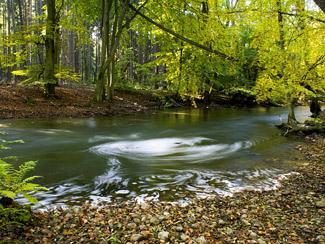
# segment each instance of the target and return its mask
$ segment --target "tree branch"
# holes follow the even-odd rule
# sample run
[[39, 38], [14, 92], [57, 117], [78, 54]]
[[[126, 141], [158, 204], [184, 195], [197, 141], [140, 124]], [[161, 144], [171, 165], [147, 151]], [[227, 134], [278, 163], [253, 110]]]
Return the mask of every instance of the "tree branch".
[[303, 81], [304, 80], [306, 79], [308, 74], [314, 69], [318, 66], [324, 63], [325, 61], [325, 55], [321, 55], [312, 65], [310, 65], [307, 71], [302, 77]]
[[293, 13], [283, 12], [281, 11], [280, 13], [284, 15], [298, 17], [302, 16], [300, 17], [305, 17], [311, 20], [323, 23], [325, 23], [325, 20], [323, 19], [316, 18], [312, 16], [308, 15], [302, 15]]
[[[319, 22], [321, 23], [325, 23], [325, 19], [316, 18], [316, 17], [309, 15], [305, 14], [303, 15], [295, 13], [291, 13], [282, 11], [279, 12], [283, 15], [298, 17], [305, 17], [313, 21]], [[225, 14], [238, 14], [247, 12], [252, 11], [256, 12], [257, 11], [261, 11], [258, 9], [252, 9], [246, 8], [248, 9], [242, 9], [231, 11], [227, 11], [222, 13]], [[274, 12], [270, 11], [266, 12], [263, 13], [269, 13], [271, 14], [274, 13], [278, 13], [278, 11]]]
[[323, 0], [314, 0], [314, 1], [325, 14], [325, 1]]
[[147, 21], [154, 25], [160, 29], [181, 40], [189, 44], [206, 51], [217, 55], [218, 56], [223, 59], [234, 61], [239, 61], [239, 60], [224, 53], [219, 51], [203, 45], [192, 40], [173, 31], [158, 23], [145, 15], [136, 9], [132, 4], [128, 4], [129, 8], [132, 10]]
[[131, 18], [127, 20], [125, 24], [122, 26], [122, 29], [124, 29], [124, 28], [129, 26], [132, 21], [137, 16], [139, 11], [147, 4], [148, 0], [146, 0], [135, 12], [131, 17]]

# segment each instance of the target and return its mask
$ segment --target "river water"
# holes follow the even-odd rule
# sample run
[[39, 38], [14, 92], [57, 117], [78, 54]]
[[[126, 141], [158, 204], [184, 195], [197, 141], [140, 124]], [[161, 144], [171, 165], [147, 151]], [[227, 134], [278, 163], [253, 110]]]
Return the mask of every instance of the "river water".
[[[242, 109], [223, 108], [219, 109], [167, 110], [148, 115], [139, 115], [108, 118], [30, 120], [0, 121], [1, 131], [6, 132], [5, 140], [23, 139], [26, 143], [13, 145], [11, 150], [2, 151], [0, 156], [15, 155], [21, 160], [38, 160], [37, 166], [33, 174], [43, 176], [39, 182], [48, 187], [49, 192], [36, 194], [40, 201], [36, 207], [45, 207], [69, 204], [80, 204], [86, 200], [97, 201], [109, 201], [113, 199], [153, 198], [163, 200], [181, 200], [192, 194], [201, 197], [212, 195], [228, 195], [244, 189], [273, 189], [279, 185], [278, 179], [291, 171], [290, 150], [297, 142], [279, 135], [279, 131], [273, 126], [286, 120], [286, 108], [264, 108]], [[309, 115], [307, 108], [299, 107], [296, 112], [298, 118], [302, 120]]]

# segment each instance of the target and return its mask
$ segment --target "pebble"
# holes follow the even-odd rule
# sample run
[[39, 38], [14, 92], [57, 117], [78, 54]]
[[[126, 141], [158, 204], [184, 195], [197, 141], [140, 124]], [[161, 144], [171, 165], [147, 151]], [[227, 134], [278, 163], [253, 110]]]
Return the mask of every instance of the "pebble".
[[273, 227], [272, 227], [268, 229], [272, 232], [276, 232], [277, 229]]
[[139, 226], [139, 229], [142, 230], [146, 230], [147, 228], [147, 226], [142, 224], [142, 225]]
[[321, 200], [316, 202], [316, 206], [319, 208], [325, 208], [325, 199], [321, 199]]
[[225, 225], [226, 223], [224, 220], [220, 219], [218, 221], [219, 226], [220, 225]]
[[185, 240], [189, 239], [189, 236], [185, 234], [181, 234], [181, 236], [180, 237], [182, 241], [187, 241]]
[[258, 244], [267, 244], [267, 242], [262, 238], [260, 238], [257, 240]]
[[151, 232], [149, 231], [141, 231], [141, 235], [146, 239], [147, 239], [151, 236]]
[[177, 226], [175, 229], [176, 231], [181, 232], [183, 231], [183, 227], [181, 226]]
[[253, 238], [257, 237], [257, 234], [255, 232], [251, 231], [249, 231], [249, 234], [251, 238]]
[[150, 205], [146, 203], [142, 203], [141, 206], [142, 209], [145, 210], [149, 209], [150, 207]]
[[150, 218], [149, 222], [152, 224], [156, 225], [160, 222], [159, 221], [156, 217], [151, 217], [153, 218]]
[[129, 223], [127, 226], [128, 229], [136, 229], [137, 225], [138, 224], [133, 223]]
[[245, 219], [241, 219], [242, 223], [247, 226], [250, 226], [251, 225], [249, 221]]
[[196, 213], [197, 212], [201, 213], [203, 210], [203, 208], [199, 207], [197, 207], [196, 209]]
[[139, 223], [142, 221], [138, 218], [134, 218], [134, 220], [133, 221], [138, 224]]
[[165, 212], [162, 214], [166, 217], [165, 218], [169, 219], [170, 217], [170, 213], [169, 212]]
[[136, 242], [134, 241], [139, 241], [143, 239], [143, 236], [140, 234], [133, 234], [130, 239], [131, 241]]
[[197, 243], [200, 244], [206, 244], [207, 242], [204, 236], [200, 236], [200, 237], [196, 239]]
[[169, 236], [169, 232], [165, 231], [162, 231], [158, 233], [158, 238], [161, 240], [167, 240]]
[[229, 228], [231, 227], [226, 227], [225, 230], [224, 230], [227, 235], [231, 235], [233, 233], [233, 229]]

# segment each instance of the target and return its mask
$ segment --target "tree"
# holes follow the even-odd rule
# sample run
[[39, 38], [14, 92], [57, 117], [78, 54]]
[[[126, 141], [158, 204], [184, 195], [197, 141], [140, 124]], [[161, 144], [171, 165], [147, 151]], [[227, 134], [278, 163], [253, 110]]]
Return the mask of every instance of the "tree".
[[108, 100], [112, 99], [113, 95], [113, 88], [115, 76], [115, 66], [116, 54], [119, 44], [122, 33], [124, 23], [128, 7], [128, 1], [124, 0], [112, 0], [108, 1], [102, 0], [102, 9], [101, 34], [102, 38], [101, 57], [101, 61], [99, 70], [97, 75], [96, 82], [96, 101], [101, 102], [106, 98], [106, 95], [108, 95]]
[[45, 95], [48, 97], [54, 97], [55, 93], [55, 87], [57, 84], [57, 80], [55, 76], [55, 65], [57, 64], [56, 55], [55, 44], [57, 23], [56, 16], [56, 0], [47, 0], [47, 19], [46, 26], [45, 47], [46, 53], [45, 58], [44, 71]]
[[[322, 31], [319, 27], [320, 23], [315, 21], [308, 25], [305, 21], [307, 14], [303, 4], [299, 1], [286, 2], [277, 0], [274, 7], [277, 11], [276, 19], [278, 28], [276, 36], [270, 32], [265, 32], [263, 39], [259, 39], [256, 45], [260, 47], [259, 57], [259, 61], [264, 68], [259, 76], [255, 90], [260, 101], [272, 101], [276, 103], [285, 103], [288, 107], [288, 124], [293, 126], [297, 123], [294, 112], [294, 107], [297, 101], [302, 99], [306, 100], [324, 94], [325, 85], [324, 82], [324, 67], [321, 67], [325, 60], [322, 50], [322, 44], [320, 39], [315, 38], [315, 36], [322, 35]], [[267, 27], [262, 25], [261, 31], [265, 31]], [[270, 17], [267, 24], [270, 25]]]
[[43, 86], [48, 97], [54, 97], [56, 85], [79, 81], [89, 84], [96, 83], [96, 101], [110, 100], [113, 96], [114, 84], [131, 82], [133, 86], [137, 85], [170, 90], [185, 98], [195, 99], [206, 97], [212, 92], [221, 92], [228, 93], [236, 89], [256, 93], [259, 101], [294, 105], [295, 100], [319, 97], [322, 92], [322, 44], [320, 40], [323, 35], [321, 25], [325, 23], [322, 12], [305, 7], [302, 0], [240, 1], [223, 0], [195, 1], [171, 0], [151, 1], [105, 0], [50, 0], [46, 2], [47, 14], [43, 13], [43, 0], [10, 0], [0, 3], [1, 40], [0, 45], [0, 75], [2, 80], [38, 84]]

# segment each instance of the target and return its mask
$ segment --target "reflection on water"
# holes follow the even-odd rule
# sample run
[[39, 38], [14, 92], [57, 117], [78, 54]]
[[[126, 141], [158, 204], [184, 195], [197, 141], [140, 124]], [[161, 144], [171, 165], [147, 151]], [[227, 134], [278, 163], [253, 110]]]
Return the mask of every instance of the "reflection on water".
[[[290, 171], [290, 167], [284, 159], [288, 158], [288, 150], [296, 143], [280, 136], [274, 126], [286, 117], [284, 108], [266, 108], [239, 110], [234, 109], [165, 111], [155, 114], [124, 117], [89, 119], [29, 120], [5, 121], [1, 123], [2, 131], [7, 132], [6, 140], [22, 139], [27, 143], [20, 145], [14, 145], [12, 150], [2, 152], [0, 156], [17, 155], [23, 160], [39, 160], [35, 174], [44, 176], [40, 181], [51, 190], [37, 195], [41, 200], [38, 206], [48, 206], [52, 204], [78, 204], [88, 200], [99, 201], [117, 198], [152, 198], [170, 200], [177, 200], [193, 194], [199, 196], [220, 194], [227, 195], [245, 189], [273, 189], [279, 185], [278, 179]], [[308, 116], [307, 109], [299, 108], [296, 116], [301, 119]]]

